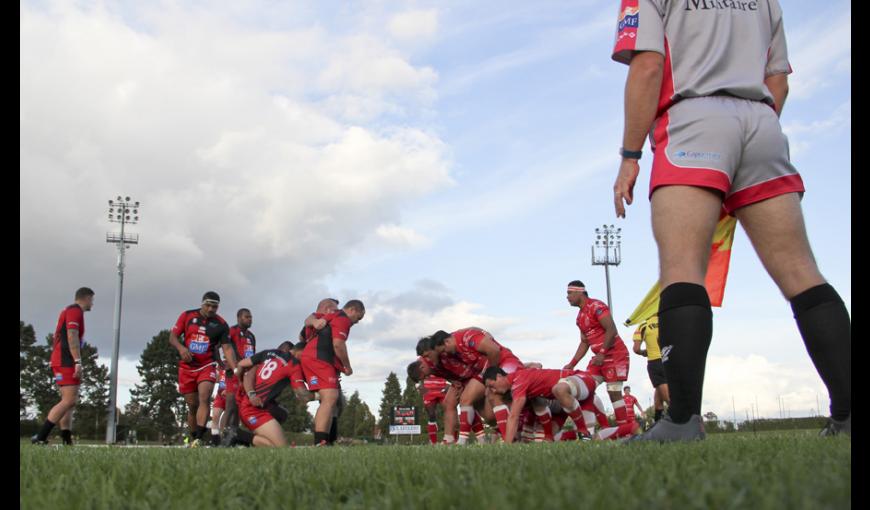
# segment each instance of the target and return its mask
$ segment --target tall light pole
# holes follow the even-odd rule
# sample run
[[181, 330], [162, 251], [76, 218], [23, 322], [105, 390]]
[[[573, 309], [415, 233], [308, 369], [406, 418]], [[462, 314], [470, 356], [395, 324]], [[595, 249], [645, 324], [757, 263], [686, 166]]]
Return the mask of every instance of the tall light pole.
[[[609, 266], [612, 265], [618, 266], [621, 261], [621, 228], [615, 228], [614, 225], [603, 225], [603, 228], [595, 228], [596, 238], [595, 244], [592, 248], [592, 265], [603, 265], [605, 269], [607, 292], [608, 307], [613, 311], [609, 273]], [[603, 258], [601, 255], [602, 248], [604, 253]]]
[[125, 253], [128, 245], [138, 244], [138, 234], [125, 234], [125, 228], [126, 224], [137, 224], [139, 219], [138, 212], [140, 202], [131, 202], [131, 198], [118, 196], [115, 200], [109, 200], [109, 222], [121, 224], [121, 233], [113, 232], [107, 233], [106, 242], [117, 244], [119, 253], [117, 266], [118, 272], [118, 284], [117, 288], [114, 318], [114, 343], [110, 375], [110, 394], [106, 435], [106, 444], [114, 444], [116, 440], [116, 421], [117, 383], [120, 333]]

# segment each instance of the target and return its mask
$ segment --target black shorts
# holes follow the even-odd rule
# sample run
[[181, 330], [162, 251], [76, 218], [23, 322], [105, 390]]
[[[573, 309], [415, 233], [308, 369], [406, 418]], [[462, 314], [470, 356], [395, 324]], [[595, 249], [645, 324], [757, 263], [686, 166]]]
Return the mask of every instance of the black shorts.
[[647, 371], [651, 382], [654, 387], [657, 387], [663, 384], [667, 384], [665, 373], [661, 358], [656, 360], [648, 361], [647, 366]]
[[287, 419], [289, 415], [289, 411], [285, 408], [273, 402], [267, 408], [267, 410], [278, 423], [283, 424]]

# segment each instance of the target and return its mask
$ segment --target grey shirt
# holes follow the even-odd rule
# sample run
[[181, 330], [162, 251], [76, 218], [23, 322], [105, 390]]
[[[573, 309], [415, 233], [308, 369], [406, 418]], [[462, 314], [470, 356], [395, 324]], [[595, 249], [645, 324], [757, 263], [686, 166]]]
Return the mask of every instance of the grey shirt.
[[788, 60], [781, 10], [777, 0], [623, 0], [620, 8], [613, 59], [628, 65], [635, 51], [655, 51], [665, 56], [665, 66], [659, 104], [659, 115], [680, 99], [723, 94], [774, 104], [774, 98], [763, 82], [766, 77], [777, 74], [789, 74], [792, 70]]

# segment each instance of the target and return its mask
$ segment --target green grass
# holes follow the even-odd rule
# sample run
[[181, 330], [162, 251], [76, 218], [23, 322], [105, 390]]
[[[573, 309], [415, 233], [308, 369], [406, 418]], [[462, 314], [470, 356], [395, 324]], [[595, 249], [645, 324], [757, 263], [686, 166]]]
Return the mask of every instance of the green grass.
[[256, 508], [497, 509], [520, 508], [531, 510], [565, 509], [700, 508], [851, 508], [851, 440], [845, 437], [817, 438], [814, 431], [720, 434], [700, 443], [663, 445], [652, 444], [576, 443], [450, 447], [410, 446], [376, 446], [322, 449], [205, 449], [58, 447], [20, 445], [20, 505], [21, 509]]

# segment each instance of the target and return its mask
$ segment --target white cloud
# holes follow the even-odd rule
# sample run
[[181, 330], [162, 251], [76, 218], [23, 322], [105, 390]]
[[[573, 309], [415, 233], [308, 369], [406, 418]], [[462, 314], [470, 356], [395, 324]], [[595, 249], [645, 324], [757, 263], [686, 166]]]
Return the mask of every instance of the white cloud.
[[[130, 400], [131, 396], [128, 392], [141, 382], [137, 368], [138, 360], [132, 360], [128, 358], [119, 357], [118, 370], [118, 389], [117, 400], [118, 406], [123, 410], [126, 405]], [[109, 375], [111, 375], [111, 358], [100, 356], [98, 359], [98, 363], [105, 366], [109, 369]], [[110, 355], [111, 351], [106, 350], [106, 354]]]
[[786, 123], [783, 127], [783, 131], [789, 139], [790, 152], [793, 158], [806, 152], [822, 137], [833, 135], [845, 130], [851, 131], [851, 98], [837, 108], [825, 119], [810, 122], [794, 121]]
[[602, 13], [581, 25], [572, 25], [566, 28], [562, 27], [546, 31], [531, 43], [517, 49], [492, 56], [480, 62], [475, 62], [462, 69], [454, 76], [450, 76], [443, 89], [445, 94], [460, 93], [478, 81], [500, 73], [525, 66], [569, 52], [575, 51], [583, 45], [598, 39], [614, 27], [614, 18], [611, 12]]
[[738, 421], [746, 419], [746, 411], [755, 405], [756, 396], [758, 400], [757, 415], [771, 418], [780, 416], [779, 397], [783, 400], [785, 410], [793, 417], [815, 414], [817, 398], [822, 416], [827, 414], [827, 391], [809, 360], [789, 364], [773, 362], [758, 354], [749, 354], [745, 356], [710, 356], [707, 363], [704, 388], [703, 413], [711, 410], [723, 419], [733, 420], [732, 396]]
[[328, 92], [345, 91], [372, 94], [398, 94], [413, 93], [422, 100], [431, 101], [435, 98], [433, 86], [437, 78], [437, 73], [430, 67], [417, 68], [412, 65], [396, 50], [389, 48], [385, 42], [372, 35], [356, 35], [344, 38], [333, 45], [334, 51], [324, 69], [318, 74], [317, 83], [321, 89]]
[[406, 227], [402, 227], [398, 225], [391, 224], [389, 225], [382, 225], [377, 228], [376, 233], [378, 239], [390, 245], [415, 248], [424, 247], [431, 245], [431, 241], [427, 238], [412, 229]]
[[851, 5], [846, 3], [832, 9], [827, 15], [818, 16], [793, 30], [788, 23], [788, 11], [786, 11], [786, 34], [789, 47], [789, 59], [795, 72], [789, 76], [790, 91], [788, 99], [809, 99], [819, 92], [831, 86], [840, 74], [851, 74]]
[[[123, 343], [122, 353], [136, 358], [150, 336], [171, 324], [180, 311], [195, 306], [204, 290], [215, 289], [223, 295], [227, 320], [240, 305], [255, 309], [255, 328], [268, 346], [286, 337], [327, 290], [318, 282], [334, 271], [347, 252], [380, 235], [412, 244], [423, 242], [424, 236], [399, 225], [401, 212], [414, 200], [451, 183], [448, 147], [429, 127], [406, 118], [397, 123], [387, 116], [429, 109], [436, 75], [431, 69], [414, 65], [393, 48], [385, 34], [354, 31], [336, 32], [315, 24], [280, 30], [251, 28], [221, 9], [203, 10], [182, 5], [146, 6], [124, 18], [107, 9], [58, 4], [43, 9], [22, 5], [20, 71], [21, 315], [40, 330], [48, 331], [71, 291], [85, 283], [97, 290], [99, 304], [89, 316], [88, 338], [105, 352], [111, 339], [114, 250], [105, 244], [107, 199], [123, 192], [142, 202], [141, 222], [131, 230], [140, 234], [140, 244], [130, 251], [127, 262], [124, 327], [132, 341]], [[405, 248], [385, 242], [386, 249]]]
[[438, 11], [434, 9], [416, 10], [403, 12], [395, 15], [389, 20], [389, 29], [392, 36], [399, 40], [406, 41], [428, 40], [434, 37], [438, 30]]

